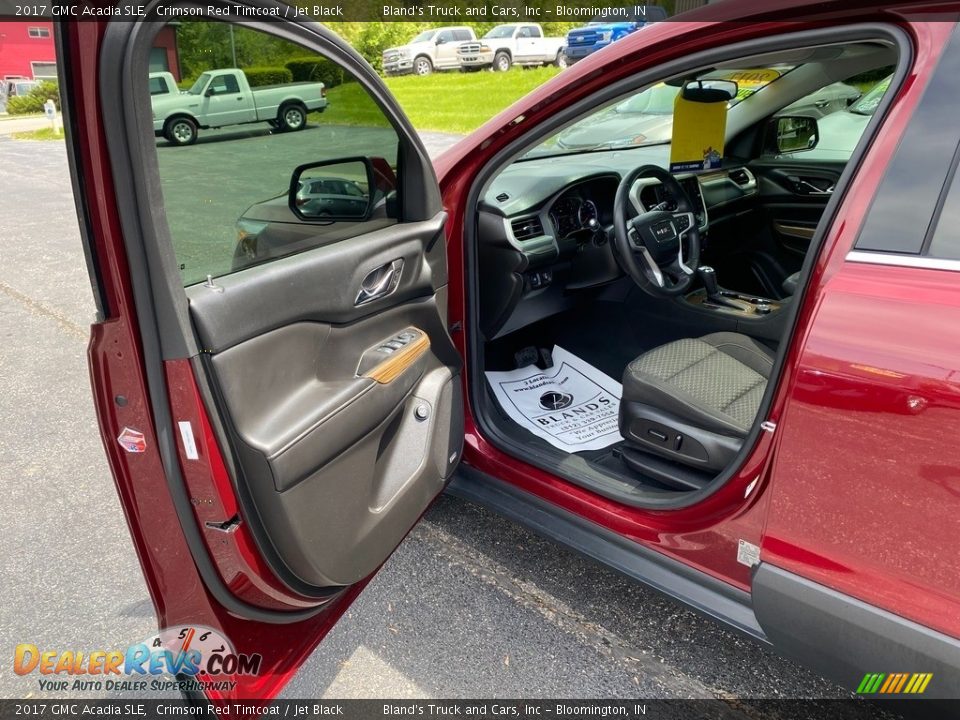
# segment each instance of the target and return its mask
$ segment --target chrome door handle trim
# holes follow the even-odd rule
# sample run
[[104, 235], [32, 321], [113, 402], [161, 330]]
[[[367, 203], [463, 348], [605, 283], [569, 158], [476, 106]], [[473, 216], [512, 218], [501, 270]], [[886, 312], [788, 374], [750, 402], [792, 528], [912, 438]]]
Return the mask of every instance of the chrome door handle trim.
[[389, 263], [378, 267], [365, 276], [355, 302], [355, 306], [360, 306], [369, 303], [387, 296], [394, 292], [399, 285], [402, 273], [404, 262], [401, 257]]

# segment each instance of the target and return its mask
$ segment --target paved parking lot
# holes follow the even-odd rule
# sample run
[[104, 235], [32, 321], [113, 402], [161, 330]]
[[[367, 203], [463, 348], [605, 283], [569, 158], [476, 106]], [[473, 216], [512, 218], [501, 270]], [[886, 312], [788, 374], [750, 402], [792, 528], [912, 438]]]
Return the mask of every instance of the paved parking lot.
[[[729, 631], [480, 508], [454, 499], [442, 499], [400, 548], [287, 689], [289, 697], [818, 697], [845, 697], [845, 692]], [[0, 671], [0, 696], [41, 697], [35, 677], [21, 678], [10, 672], [9, 659], [15, 644], [29, 641], [48, 649], [111, 649], [144, 638], [156, 629], [153, 611], [135, 558], [96, 429], [84, 354], [93, 307], [80, 246], [63, 145], [0, 139], [0, 449], [0, 465], [6, 497], [0, 523], [4, 550], [0, 561]], [[433, 136], [429, 142], [434, 151], [453, 139]], [[178, 153], [203, 152], [200, 147], [175, 149]]]

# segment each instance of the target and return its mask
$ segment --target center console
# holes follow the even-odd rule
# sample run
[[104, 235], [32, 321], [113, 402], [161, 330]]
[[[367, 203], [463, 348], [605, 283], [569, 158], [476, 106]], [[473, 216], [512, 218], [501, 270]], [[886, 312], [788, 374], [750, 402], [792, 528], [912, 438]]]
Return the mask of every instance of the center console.
[[717, 281], [715, 272], [711, 266], [700, 266], [698, 273], [703, 284], [703, 288], [692, 292], [685, 296], [686, 302], [703, 309], [726, 314], [742, 318], [760, 318], [769, 316], [780, 311], [783, 305], [778, 301], [737, 292], [721, 288]]

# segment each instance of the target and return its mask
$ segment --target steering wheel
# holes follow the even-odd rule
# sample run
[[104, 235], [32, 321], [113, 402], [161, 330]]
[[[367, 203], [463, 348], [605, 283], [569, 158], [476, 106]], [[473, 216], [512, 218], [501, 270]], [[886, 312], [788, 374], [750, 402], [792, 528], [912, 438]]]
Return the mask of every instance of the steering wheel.
[[[617, 190], [614, 205], [614, 230], [616, 255], [624, 271], [645, 291], [654, 296], [676, 296], [685, 293], [691, 287], [699, 264], [700, 250], [700, 237], [692, 202], [686, 192], [674, 176], [659, 166], [644, 164], [623, 177]], [[630, 197], [631, 189], [638, 179], [651, 178], [658, 180], [676, 201], [677, 207], [675, 211], [666, 211], [664, 202], [638, 216]]]

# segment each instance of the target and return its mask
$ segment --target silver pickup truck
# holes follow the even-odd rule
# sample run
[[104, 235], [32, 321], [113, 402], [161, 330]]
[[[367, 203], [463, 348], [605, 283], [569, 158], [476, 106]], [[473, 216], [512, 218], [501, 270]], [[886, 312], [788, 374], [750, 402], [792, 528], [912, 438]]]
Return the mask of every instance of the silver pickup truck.
[[219, 69], [202, 73], [188, 91], [178, 94], [162, 94], [151, 97], [155, 135], [164, 137], [173, 145], [188, 145], [195, 142], [200, 128], [218, 128], [246, 123], [265, 122], [278, 129], [286, 131], [300, 130], [306, 126], [307, 114], [313, 111], [322, 111], [328, 106], [324, 84], [320, 82], [301, 82], [251, 88], [244, 72], [239, 69]]

